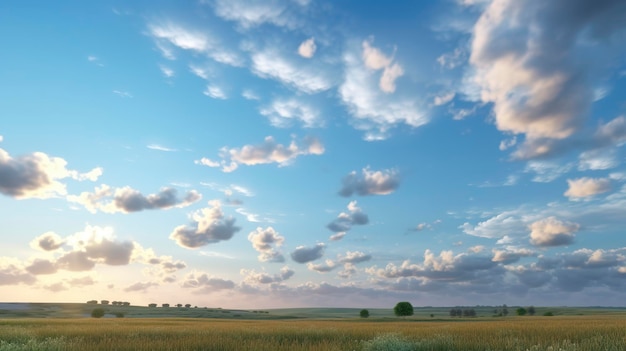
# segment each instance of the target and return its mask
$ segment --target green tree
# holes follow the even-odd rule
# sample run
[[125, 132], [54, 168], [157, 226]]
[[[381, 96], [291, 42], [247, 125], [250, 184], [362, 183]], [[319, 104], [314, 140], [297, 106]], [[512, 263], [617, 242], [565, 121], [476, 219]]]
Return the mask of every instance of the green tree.
[[534, 306], [529, 306], [531, 307], [528, 307], [527, 311], [529, 315], [533, 316], [536, 312]]
[[527, 311], [525, 308], [521, 307], [519, 308], [517, 308], [516, 311], [517, 315], [522, 316], [526, 315]]
[[403, 316], [401, 317], [408, 316], [412, 316], [414, 313], [414, 309], [411, 303], [407, 302], [398, 302], [394, 308], [394, 312], [396, 316]]
[[100, 318], [104, 316], [105, 312], [106, 311], [102, 308], [94, 308], [91, 313], [91, 317], [96, 318]]
[[366, 309], [362, 309], [360, 312], [360, 317], [363, 318], [368, 318], [369, 316], [369, 311]]

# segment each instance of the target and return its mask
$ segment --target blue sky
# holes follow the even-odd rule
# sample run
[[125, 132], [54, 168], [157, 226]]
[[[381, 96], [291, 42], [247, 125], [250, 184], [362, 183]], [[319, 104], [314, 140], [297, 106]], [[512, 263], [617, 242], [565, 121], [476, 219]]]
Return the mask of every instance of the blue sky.
[[0, 4], [1, 57], [0, 114], [0, 279], [3, 301], [78, 301], [100, 299], [244, 308], [311, 306], [388, 307], [403, 299], [418, 305], [622, 305], [626, 279], [626, 192], [624, 92], [626, 88], [626, 6], [623, 2], [476, 0], [414, 2], [286, 0], [282, 1], [205, 0], [191, 1], [83, 2], [6, 1]]

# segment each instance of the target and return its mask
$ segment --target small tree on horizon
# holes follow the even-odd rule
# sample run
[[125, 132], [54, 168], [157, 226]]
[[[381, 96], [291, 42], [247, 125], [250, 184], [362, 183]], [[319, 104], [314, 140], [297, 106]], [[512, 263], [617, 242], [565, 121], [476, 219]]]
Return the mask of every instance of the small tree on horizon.
[[526, 315], [527, 311], [525, 308], [521, 307], [519, 308], [517, 308], [516, 311], [517, 315], [522, 316]]
[[394, 314], [397, 316], [401, 317], [412, 316], [414, 313], [414, 309], [411, 303], [409, 302], [398, 302], [394, 308]]
[[529, 306], [527, 310], [528, 314], [532, 316], [536, 313], [534, 306]]
[[104, 316], [105, 312], [106, 311], [102, 308], [94, 308], [91, 313], [91, 317], [96, 318], [100, 318]]
[[360, 317], [363, 318], [368, 318], [369, 316], [369, 311], [366, 309], [362, 309], [360, 312]]

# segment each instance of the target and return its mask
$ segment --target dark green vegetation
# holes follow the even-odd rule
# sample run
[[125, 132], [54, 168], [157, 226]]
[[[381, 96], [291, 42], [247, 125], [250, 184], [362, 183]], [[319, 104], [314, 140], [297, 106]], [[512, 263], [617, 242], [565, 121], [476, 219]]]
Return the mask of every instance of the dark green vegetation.
[[398, 302], [394, 308], [394, 315], [404, 317], [408, 316], [412, 316], [414, 313], [414, 309], [411, 303], [407, 302]]

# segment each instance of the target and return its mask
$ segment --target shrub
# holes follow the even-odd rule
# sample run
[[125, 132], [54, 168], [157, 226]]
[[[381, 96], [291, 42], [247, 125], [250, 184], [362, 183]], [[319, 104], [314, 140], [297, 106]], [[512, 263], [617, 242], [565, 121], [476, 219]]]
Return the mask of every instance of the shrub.
[[369, 311], [366, 309], [362, 309], [360, 312], [360, 317], [363, 318], [368, 318], [369, 316]]
[[549, 311], [547, 312], [546, 312], [542, 315], [547, 316], [553, 316], [555, 315], [551, 312]]
[[516, 311], [517, 315], [522, 316], [526, 315], [527, 311], [525, 308], [521, 307], [519, 308], [517, 308]]
[[100, 318], [104, 316], [105, 312], [106, 311], [102, 308], [94, 308], [91, 313], [91, 317], [96, 318]]
[[116, 312], [115, 314], [116, 318], [122, 318], [126, 315], [122, 312]]
[[378, 336], [371, 340], [363, 342], [363, 351], [386, 351], [390, 350], [397, 351], [409, 351], [414, 350], [414, 345], [407, 341], [402, 339], [399, 335], [395, 334], [387, 334]]
[[398, 302], [394, 308], [394, 312], [396, 316], [411, 316], [414, 314], [414, 310], [412, 305], [408, 302]]

